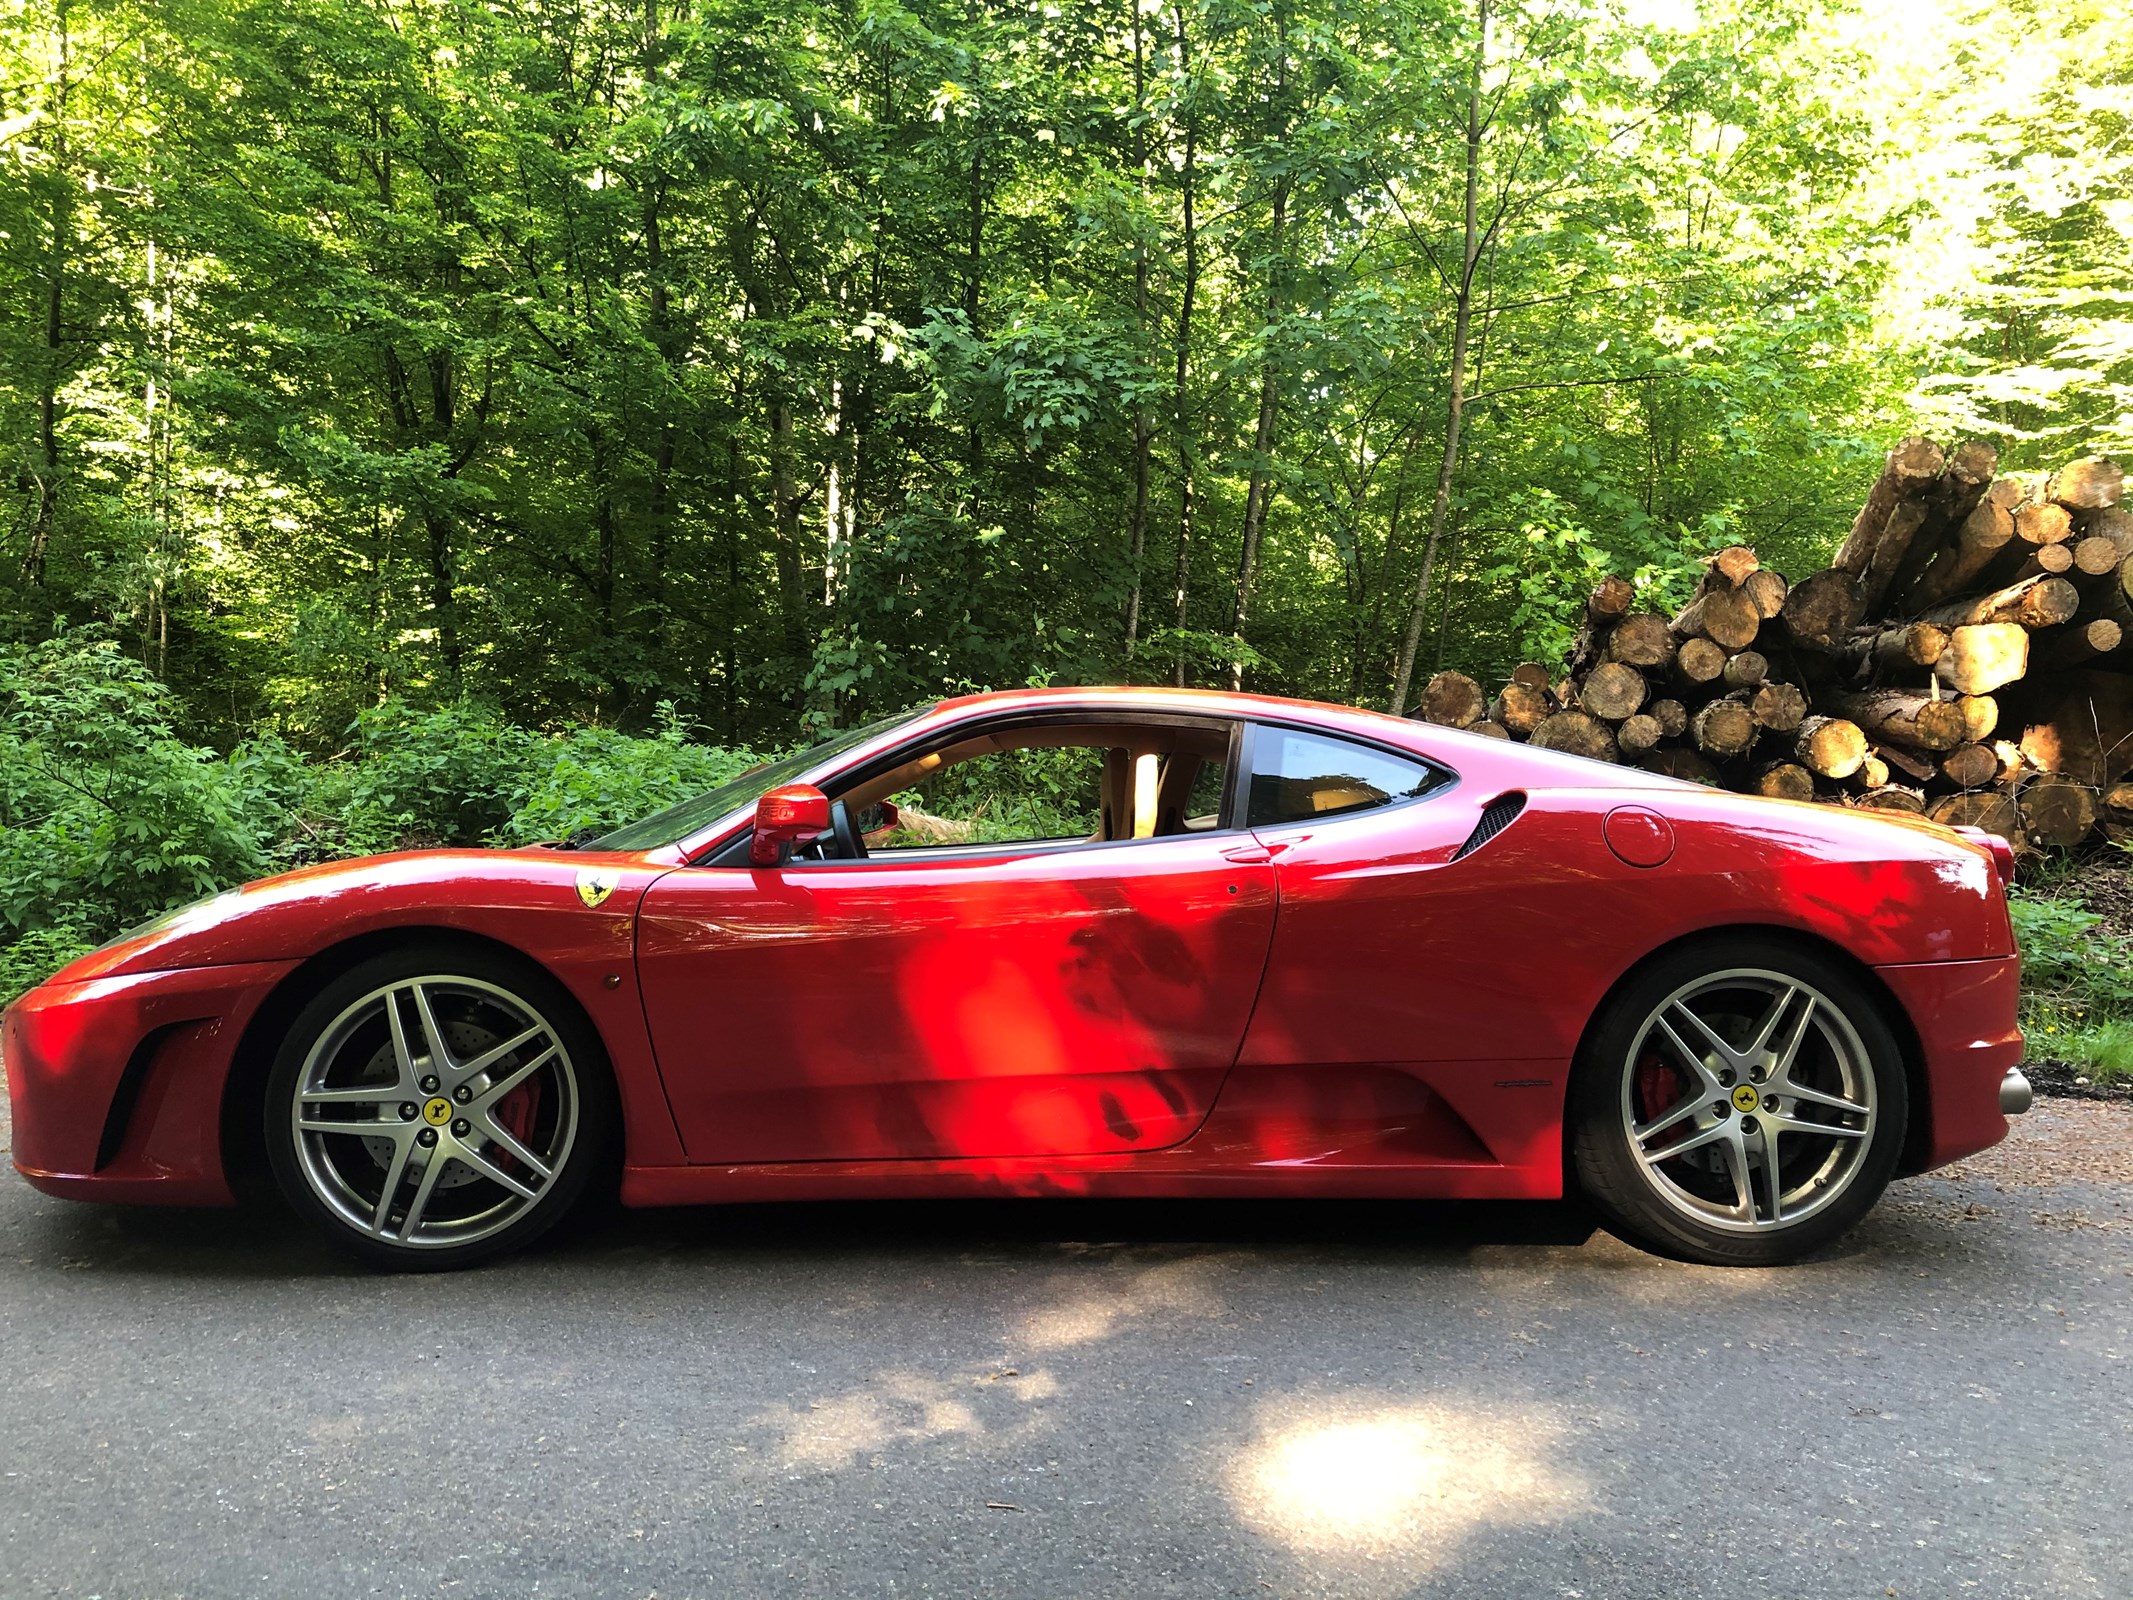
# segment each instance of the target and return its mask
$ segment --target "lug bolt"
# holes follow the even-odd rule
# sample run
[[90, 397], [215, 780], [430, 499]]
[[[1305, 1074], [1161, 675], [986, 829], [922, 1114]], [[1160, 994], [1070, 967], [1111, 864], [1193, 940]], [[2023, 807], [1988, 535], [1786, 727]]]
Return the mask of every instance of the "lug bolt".
[[1781, 1108], [1780, 1102], [1777, 1098], [1766, 1096], [1764, 1100], [1764, 1105], [1767, 1110], [1776, 1114]]
[[1758, 1128], [1757, 1120], [1753, 1116], [1743, 1117], [1741, 1125], [1743, 1132], [1749, 1134], [1755, 1133]]
[[453, 1099], [460, 1104], [465, 1104], [470, 1102], [473, 1096], [471, 1088], [465, 1085], [460, 1085], [453, 1093]]
[[456, 1119], [452, 1125], [452, 1131], [456, 1137], [464, 1138], [470, 1133], [471, 1123], [465, 1119]]
[[418, 1107], [413, 1102], [403, 1102], [399, 1108], [399, 1116], [404, 1121], [412, 1121], [418, 1114]]
[[440, 1085], [440, 1081], [434, 1074], [421, 1079], [420, 1086], [425, 1093], [436, 1093]]
[[425, 1147], [433, 1147], [437, 1141], [437, 1134], [434, 1128], [425, 1127], [418, 1134], [418, 1143]]
[[1722, 1069], [1718, 1075], [1718, 1080], [1722, 1087], [1731, 1087], [1734, 1082], [1734, 1074], [1731, 1069]]

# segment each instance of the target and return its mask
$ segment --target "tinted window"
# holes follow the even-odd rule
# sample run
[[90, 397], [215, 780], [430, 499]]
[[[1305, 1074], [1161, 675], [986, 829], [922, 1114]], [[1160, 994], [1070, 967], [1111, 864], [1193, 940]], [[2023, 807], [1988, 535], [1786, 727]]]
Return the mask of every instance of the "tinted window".
[[1283, 729], [1261, 727], [1253, 743], [1248, 825], [1254, 827], [1312, 819], [1375, 807], [1426, 794], [1443, 780], [1439, 771], [1423, 763], [1341, 739]]

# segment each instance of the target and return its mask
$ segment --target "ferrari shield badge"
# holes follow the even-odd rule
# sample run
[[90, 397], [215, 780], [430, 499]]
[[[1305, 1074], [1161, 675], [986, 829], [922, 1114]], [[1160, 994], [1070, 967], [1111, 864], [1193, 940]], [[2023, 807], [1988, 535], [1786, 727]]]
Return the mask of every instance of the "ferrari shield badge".
[[597, 908], [612, 894], [619, 883], [619, 872], [611, 869], [585, 869], [578, 872], [576, 879], [576, 893], [586, 908]]

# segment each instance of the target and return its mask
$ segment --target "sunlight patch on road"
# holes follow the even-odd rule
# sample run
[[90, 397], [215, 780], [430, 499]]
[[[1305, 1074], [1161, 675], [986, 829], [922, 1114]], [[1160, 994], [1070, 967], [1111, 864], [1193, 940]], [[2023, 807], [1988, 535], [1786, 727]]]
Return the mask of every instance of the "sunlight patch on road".
[[1251, 1528], [1298, 1552], [1391, 1554], [1423, 1562], [1448, 1557], [1465, 1538], [1487, 1528], [1555, 1523], [1584, 1510], [1590, 1501], [1583, 1481], [1550, 1459], [1557, 1428], [1541, 1417], [1434, 1405], [1380, 1405], [1345, 1401], [1287, 1407], [1240, 1456], [1230, 1472], [1229, 1492], [1240, 1518]]
[[1221, 1264], [1208, 1258], [1195, 1258], [1134, 1270], [1121, 1277], [1108, 1267], [1100, 1275], [1077, 1274], [1059, 1281], [1071, 1292], [1064, 1302], [1030, 1314], [1021, 1331], [1021, 1342], [1038, 1351], [1055, 1351], [1092, 1343], [1110, 1336], [1124, 1323], [1162, 1316], [1217, 1318], [1225, 1314], [1226, 1304], [1208, 1282]]

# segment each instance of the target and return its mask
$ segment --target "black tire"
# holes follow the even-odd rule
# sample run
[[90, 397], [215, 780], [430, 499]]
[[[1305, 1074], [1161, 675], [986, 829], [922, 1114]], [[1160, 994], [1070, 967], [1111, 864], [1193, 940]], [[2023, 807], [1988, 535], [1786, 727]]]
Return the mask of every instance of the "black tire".
[[272, 1059], [262, 1107], [264, 1146], [277, 1187], [291, 1208], [337, 1246], [373, 1266], [402, 1271], [441, 1271], [469, 1266], [526, 1248], [561, 1221], [594, 1184], [611, 1180], [617, 1162], [619, 1120], [610, 1066], [597, 1035], [567, 991], [531, 964], [476, 947], [424, 940], [371, 957], [323, 985], [299, 1010]]
[[[1834, 960], [1780, 936], [1718, 935], [1666, 954], [1633, 974], [1608, 998], [1584, 1042], [1571, 1080], [1567, 1121], [1573, 1177], [1613, 1232], [1627, 1241], [1669, 1257], [1712, 1265], [1771, 1266], [1799, 1260], [1844, 1234], [1875, 1204], [1898, 1166], [1908, 1117], [1908, 1090], [1900, 1047], [1878, 1004], [1856, 975]], [[1796, 1025], [1800, 1042], [1782, 1071], [1773, 1058]], [[1701, 1066], [1684, 1058], [1690, 1039], [1704, 1052]], [[1756, 1031], [1773, 1029], [1770, 1043], [1755, 1051]], [[1771, 1147], [1778, 1151], [1775, 1182], [1766, 1165]], [[1791, 1196], [1786, 1188], [1802, 1171], [1806, 1176]], [[1663, 1010], [1671, 1036], [1657, 1024]]]

